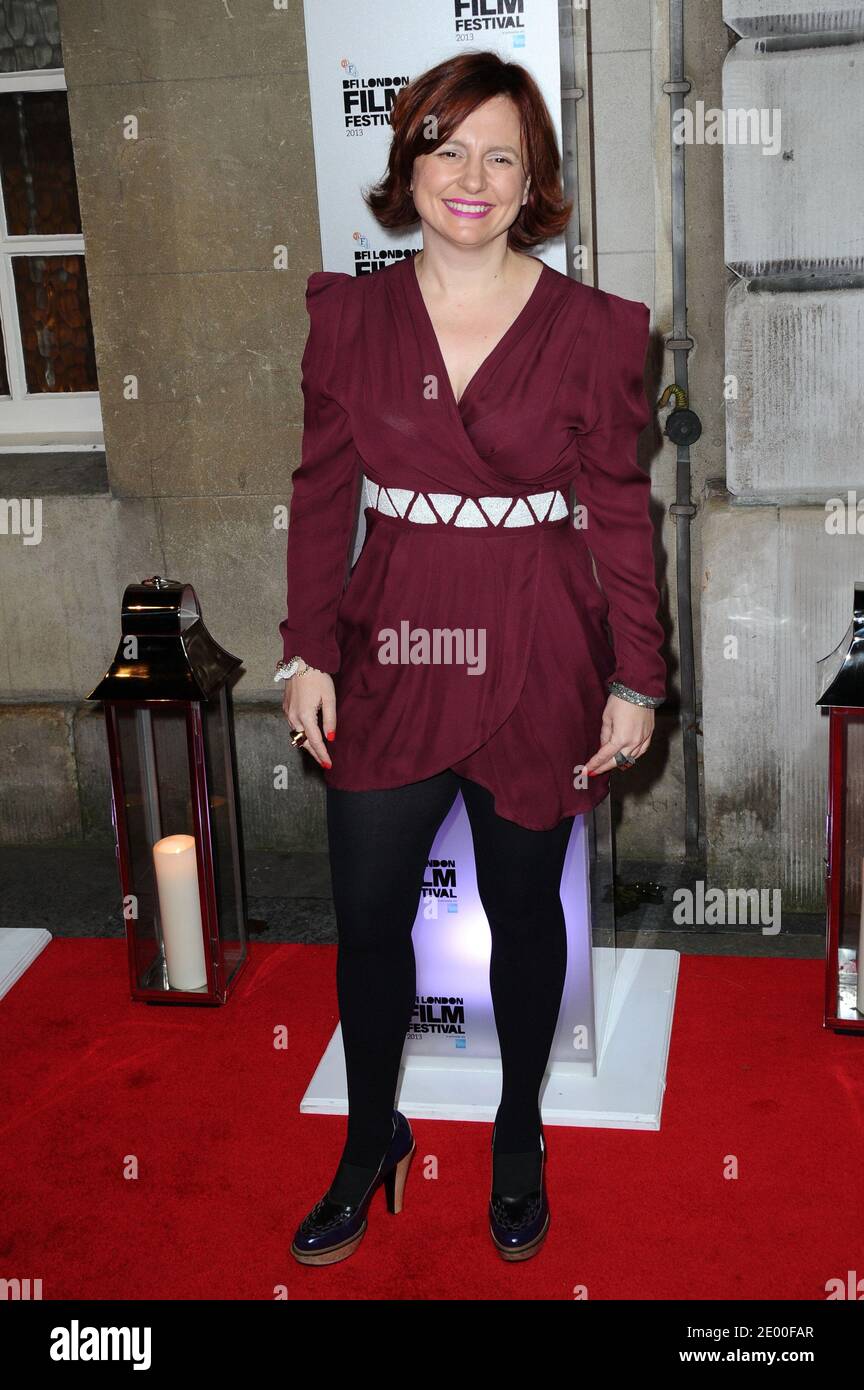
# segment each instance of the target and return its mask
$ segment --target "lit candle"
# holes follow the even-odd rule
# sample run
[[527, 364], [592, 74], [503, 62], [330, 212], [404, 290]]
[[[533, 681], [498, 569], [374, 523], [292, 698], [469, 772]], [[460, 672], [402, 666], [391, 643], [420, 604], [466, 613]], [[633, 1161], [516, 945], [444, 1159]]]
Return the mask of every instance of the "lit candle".
[[206, 986], [206, 970], [195, 844], [194, 838], [184, 833], [163, 837], [153, 847], [153, 853], [169, 987], [190, 991]]

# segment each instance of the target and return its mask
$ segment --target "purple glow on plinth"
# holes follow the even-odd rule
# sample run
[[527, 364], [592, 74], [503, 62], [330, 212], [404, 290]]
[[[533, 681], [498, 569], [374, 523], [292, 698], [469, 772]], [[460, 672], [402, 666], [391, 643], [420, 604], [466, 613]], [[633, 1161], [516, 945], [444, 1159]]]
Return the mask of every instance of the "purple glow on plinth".
[[[437, 833], [429, 858], [413, 934], [417, 973], [417, 1003], [411, 1029], [406, 1038], [404, 1058], [464, 1057], [468, 1066], [471, 1058], [498, 1058], [499, 1051], [489, 984], [490, 928], [478, 893], [470, 824], [461, 793]], [[577, 815], [569, 843], [560, 888], [567, 929], [568, 959], [565, 986], [551, 1061], [588, 1062], [593, 1060], [594, 1012], [592, 992], [590, 910], [586, 818]], [[525, 1026], [529, 1031], [533, 1021], [526, 1014]]]

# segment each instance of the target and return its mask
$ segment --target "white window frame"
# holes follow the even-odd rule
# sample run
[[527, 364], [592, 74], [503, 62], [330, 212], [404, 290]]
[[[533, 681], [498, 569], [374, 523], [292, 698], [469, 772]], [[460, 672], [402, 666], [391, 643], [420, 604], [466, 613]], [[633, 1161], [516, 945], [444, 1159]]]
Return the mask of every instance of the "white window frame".
[[[31, 452], [36, 453], [55, 452], [62, 449], [87, 451], [103, 447], [103, 425], [98, 391], [68, 392], [28, 392], [11, 257], [22, 252], [52, 256], [85, 253], [83, 234], [68, 235], [16, 236], [8, 234], [4, 202], [0, 197], [0, 319], [10, 392], [10, 396], [0, 395], [0, 454]], [[0, 92], [67, 90], [65, 74], [62, 68], [0, 74]]]

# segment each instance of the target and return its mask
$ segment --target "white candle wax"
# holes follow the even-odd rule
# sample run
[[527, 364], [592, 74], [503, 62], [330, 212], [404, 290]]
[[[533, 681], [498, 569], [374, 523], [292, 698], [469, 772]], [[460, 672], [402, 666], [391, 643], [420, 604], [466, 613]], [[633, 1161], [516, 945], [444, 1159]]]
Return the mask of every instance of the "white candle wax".
[[206, 986], [206, 970], [195, 844], [191, 835], [178, 834], [164, 837], [153, 845], [153, 854], [168, 978], [170, 988], [190, 990]]

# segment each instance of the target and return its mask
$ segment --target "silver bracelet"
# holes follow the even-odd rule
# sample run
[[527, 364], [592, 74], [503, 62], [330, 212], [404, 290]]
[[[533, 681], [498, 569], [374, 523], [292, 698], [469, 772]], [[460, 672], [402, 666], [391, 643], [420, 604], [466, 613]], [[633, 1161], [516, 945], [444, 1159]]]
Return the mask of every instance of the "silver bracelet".
[[656, 708], [664, 702], [666, 696], [654, 697], [643, 695], [616, 681], [608, 683], [608, 692], [628, 701], [645, 707]]

